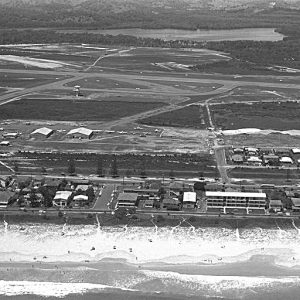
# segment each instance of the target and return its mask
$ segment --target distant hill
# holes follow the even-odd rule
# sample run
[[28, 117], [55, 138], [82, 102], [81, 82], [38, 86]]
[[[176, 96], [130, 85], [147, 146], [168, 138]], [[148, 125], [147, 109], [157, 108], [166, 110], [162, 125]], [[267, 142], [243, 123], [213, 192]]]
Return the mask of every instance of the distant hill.
[[134, 9], [135, 7], [156, 8], [174, 9], [178, 8], [195, 9], [204, 9], [217, 10], [224, 9], [228, 10], [253, 9], [259, 10], [276, 7], [292, 9], [300, 9], [300, 0], [0, 0], [0, 5], [3, 5], [11, 7], [20, 7], [24, 6], [28, 7], [33, 6], [38, 6], [40, 7], [44, 5], [51, 6], [70, 6], [70, 8], [101, 9], [109, 7], [116, 11]]
[[130, 27], [157, 28], [187, 28], [191, 29], [202, 28], [236, 28], [254, 26], [276, 27], [280, 24], [293, 22], [294, 18], [299, 17], [300, 9], [300, 0], [195, 0], [0, 0], [0, 27], [4, 28], [37, 27], [86, 27], [107, 28]]

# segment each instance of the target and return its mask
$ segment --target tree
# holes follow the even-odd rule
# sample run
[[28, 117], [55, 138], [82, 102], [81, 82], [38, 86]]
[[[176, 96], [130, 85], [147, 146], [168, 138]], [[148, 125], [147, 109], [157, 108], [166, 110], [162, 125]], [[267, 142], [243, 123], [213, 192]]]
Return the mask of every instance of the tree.
[[174, 170], [170, 170], [169, 175], [169, 176], [170, 179], [174, 179], [175, 177], [175, 175]]
[[55, 193], [54, 195], [50, 193], [49, 188], [48, 190], [45, 186], [41, 186], [38, 191], [43, 195], [43, 200], [44, 198], [43, 203], [44, 207], [51, 207], [52, 205], [52, 201], [54, 197]]
[[147, 177], [146, 170], [146, 162], [144, 156], [142, 158], [141, 168], [140, 175], [141, 178], [145, 178]]
[[75, 174], [75, 163], [73, 159], [71, 159], [69, 160], [68, 169], [68, 173], [71, 174]]
[[47, 174], [47, 171], [45, 167], [41, 167], [41, 173], [43, 174]]
[[19, 173], [19, 167], [17, 163], [18, 162], [15, 162], [13, 168], [13, 169], [16, 174]]
[[99, 177], [103, 177], [103, 164], [102, 159], [98, 159], [97, 164], [97, 168], [96, 173]]
[[118, 177], [118, 171], [117, 162], [116, 155], [113, 155], [113, 157], [111, 165], [111, 176], [114, 177]]
[[95, 195], [93, 187], [90, 186], [86, 191], [86, 196], [88, 196], [88, 200], [90, 203], [94, 201], [95, 197]]
[[129, 169], [127, 169], [125, 173], [125, 175], [127, 178], [131, 177], [132, 173], [133, 172]]

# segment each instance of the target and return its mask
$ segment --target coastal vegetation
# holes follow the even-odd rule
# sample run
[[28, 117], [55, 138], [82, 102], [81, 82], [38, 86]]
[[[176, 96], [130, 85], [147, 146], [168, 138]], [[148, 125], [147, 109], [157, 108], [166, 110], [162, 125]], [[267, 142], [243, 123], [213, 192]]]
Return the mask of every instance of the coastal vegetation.
[[[11, 158], [11, 162], [7, 161], [5, 162], [13, 165], [17, 161], [21, 161], [25, 164], [18, 164], [18, 172], [23, 173], [34, 172], [35, 168], [40, 175], [41, 166], [48, 171], [49, 174], [60, 174], [76, 170], [77, 174], [89, 174], [93, 173], [98, 175], [119, 176], [124, 176], [128, 175], [137, 176], [164, 175], [168, 176], [171, 170], [172, 176], [191, 174], [197, 175], [200, 169], [207, 176], [216, 177], [215, 162], [214, 157], [206, 153], [192, 154], [193, 153], [167, 154], [156, 153], [150, 154], [137, 154], [129, 153], [116, 155], [112, 154], [88, 153], [75, 153], [53, 152], [48, 153], [34, 152], [24, 152], [17, 153]], [[70, 169], [70, 160], [72, 162]]]

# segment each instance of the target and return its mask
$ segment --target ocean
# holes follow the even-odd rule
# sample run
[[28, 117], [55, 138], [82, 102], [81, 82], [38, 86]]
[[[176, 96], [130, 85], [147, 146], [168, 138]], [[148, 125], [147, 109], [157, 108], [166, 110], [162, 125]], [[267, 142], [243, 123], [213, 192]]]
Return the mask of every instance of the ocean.
[[25, 222], [17, 224], [4, 221], [0, 229], [0, 299], [156, 299], [295, 299], [300, 293], [300, 232], [298, 220], [273, 220], [266, 225], [263, 221], [245, 221], [238, 226], [222, 221], [213, 226], [211, 224], [194, 227], [191, 222], [183, 219], [174, 226], [157, 227], [153, 222], [153, 227], [142, 227], [129, 225], [101, 226], [99, 220], [93, 225], [50, 224]]

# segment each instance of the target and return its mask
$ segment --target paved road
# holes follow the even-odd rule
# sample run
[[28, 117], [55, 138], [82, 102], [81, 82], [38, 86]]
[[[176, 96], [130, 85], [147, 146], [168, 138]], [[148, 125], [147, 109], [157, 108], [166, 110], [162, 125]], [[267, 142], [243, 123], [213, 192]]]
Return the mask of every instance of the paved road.
[[109, 211], [110, 209], [108, 204], [112, 201], [113, 196], [113, 192], [115, 188], [115, 185], [111, 184], [107, 184], [109, 185], [105, 185], [100, 196], [97, 198], [95, 203], [92, 209], [94, 210], [98, 210], [105, 211], [105, 210]]
[[[55, 71], [19, 70], [1, 69], [0, 72], [21, 74], [28, 74], [35, 75], [40, 74], [57, 75], [55, 76], [64, 75], [72, 76], [73, 78], [61, 80], [57, 80], [56, 82], [31, 88], [0, 96], [0, 101], [6, 96], [12, 95], [12, 97], [20, 96], [25, 93], [29, 93], [41, 90], [61, 87], [65, 84], [82, 78], [101, 77], [119, 81], [123, 80], [129, 82], [132, 80], [136, 84], [138, 80], [142, 84], [147, 85], [147, 81], [151, 81], [150, 85], [150, 89], [132, 90], [128, 89], [128, 92], [140, 94], [143, 93], [175, 93], [178, 95], [211, 95], [223, 93], [239, 86], [253, 86], [273, 88], [285, 88], [300, 89], [300, 84], [295, 83], [273, 82], [265, 82], [260, 77], [257, 81], [251, 80], [235, 80], [231, 78], [227, 79], [214, 79], [213, 77], [205, 78], [191, 78], [187, 77], [182, 74], [182, 77], [175, 77], [168, 74], [155, 73], [150, 75], [114, 73], [109, 72], [93, 73], [84, 73], [76, 71]], [[189, 83], [196, 84], [194, 83], [217, 84], [222, 85], [221, 87], [210, 91], [199, 91], [176, 88], [171, 86], [159, 85], [163, 80], [172, 83]], [[92, 89], [96, 91], [117, 91], [114, 89]], [[156, 81], [160, 88], [151, 86]]]
[[225, 149], [222, 147], [215, 146], [214, 149], [216, 160], [217, 165], [220, 175], [222, 182], [226, 183], [230, 183], [230, 180], [227, 174], [226, 162]]

